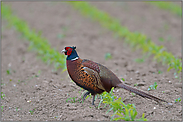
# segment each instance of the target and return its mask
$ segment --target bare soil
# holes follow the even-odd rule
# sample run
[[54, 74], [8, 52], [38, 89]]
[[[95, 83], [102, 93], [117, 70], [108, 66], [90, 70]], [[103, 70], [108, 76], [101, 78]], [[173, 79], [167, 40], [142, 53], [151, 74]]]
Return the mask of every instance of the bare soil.
[[[61, 2], [7, 2], [6, 4], [11, 5], [13, 10], [16, 15], [26, 21], [31, 28], [38, 31], [41, 30], [43, 36], [47, 38], [52, 47], [60, 51], [66, 46], [77, 46], [77, 50], [81, 59], [90, 59], [106, 66], [116, 74], [120, 78], [124, 78], [126, 84], [142, 90], [148, 93], [164, 99], [173, 104], [172, 106], [162, 103], [160, 103], [134, 95], [123, 89], [115, 89], [114, 91], [115, 95], [124, 99], [124, 104], [134, 103], [138, 112], [137, 118], [141, 117], [142, 113], [145, 113], [145, 117], [150, 121], [161, 120], [182, 121], [182, 106], [181, 102], [174, 102], [177, 98], [181, 97], [182, 83], [174, 77], [174, 71], [167, 72], [167, 67], [157, 63], [150, 57], [144, 63], [138, 63], [133, 60], [143, 57], [140, 51], [133, 51], [120, 39], [114, 38], [113, 34], [103, 28], [96, 22], [82, 16], [79, 12], [72, 8], [69, 4]], [[82, 103], [80, 102], [81, 96], [85, 91], [71, 81], [67, 72], [62, 72], [62, 70], [54, 71], [54, 67], [51, 65], [49, 66], [41, 61], [41, 59], [37, 57], [36, 53], [28, 50], [29, 43], [18, 33], [12, 28], [7, 28], [7, 24], [3, 19], [2, 24], [2, 72], [1, 88], [4, 95], [6, 96], [1, 101], [1, 106], [4, 106], [1, 119], [4, 121], [9, 120], [20, 121], [33, 120], [42, 121], [67, 120], [71, 121], [78, 120], [82, 121], [87, 120], [93, 120], [97, 121], [106, 120], [110, 120], [112, 112], [106, 114], [107, 108], [100, 107], [99, 109], [91, 105], [92, 98], [88, 98]], [[171, 52], [175, 55], [180, 57], [181, 52], [181, 19], [167, 12], [150, 6], [140, 2], [137, 5], [131, 2], [119, 4], [115, 2], [101, 3], [93, 3], [95, 5], [102, 10], [109, 12], [112, 16], [117, 17], [128, 27], [133, 31], [143, 32], [158, 44], [163, 45]], [[170, 35], [173, 40], [161, 42], [158, 41], [158, 37], [169, 38]], [[156, 90], [147, 90], [149, 86], [154, 84], [156, 81], [158, 85]], [[149, 13], [153, 13], [156, 19], [145, 19], [141, 22], [141, 18], [151, 17]], [[109, 52], [112, 56], [113, 59], [105, 60], [105, 54]], [[164, 31], [163, 21], [165, 21], [170, 28], [166, 31]], [[68, 98], [76, 97], [76, 102], [72, 103]], [[95, 104], [98, 105], [100, 99], [96, 99]], [[6, 70], [11, 70], [9, 75]], [[157, 73], [160, 69], [162, 73]], [[160, 30], [163, 30], [161, 34]], [[171, 45], [176, 45], [176, 47]]]

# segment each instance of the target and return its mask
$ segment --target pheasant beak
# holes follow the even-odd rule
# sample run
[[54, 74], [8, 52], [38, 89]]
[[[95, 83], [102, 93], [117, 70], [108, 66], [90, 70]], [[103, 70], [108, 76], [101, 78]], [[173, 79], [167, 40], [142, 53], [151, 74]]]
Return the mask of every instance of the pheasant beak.
[[60, 52], [63, 53], [66, 55], [67, 55], [67, 50], [64, 49]]
[[63, 53], [68, 52], [64, 49], [60, 52]]

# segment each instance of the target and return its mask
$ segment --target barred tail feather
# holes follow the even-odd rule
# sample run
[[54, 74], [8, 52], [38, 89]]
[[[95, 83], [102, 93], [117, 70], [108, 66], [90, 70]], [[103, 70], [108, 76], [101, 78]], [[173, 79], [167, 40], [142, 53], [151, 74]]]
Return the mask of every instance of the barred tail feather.
[[167, 101], [163, 100], [152, 95], [146, 93], [135, 88], [129, 86], [122, 83], [118, 84], [117, 87], [119, 87], [134, 93], [136, 93], [136, 94], [146, 98], [154, 100], [158, 102], [160, 101], [168, 103]]

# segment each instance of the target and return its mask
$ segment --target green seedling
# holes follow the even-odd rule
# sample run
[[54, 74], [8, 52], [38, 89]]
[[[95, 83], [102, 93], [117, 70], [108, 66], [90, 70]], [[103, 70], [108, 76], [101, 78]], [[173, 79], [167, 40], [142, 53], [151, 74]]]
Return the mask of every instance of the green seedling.
[[175, 71], [174, 76], [176, 79], [179, 78], [176, 72]]
[[[112, 92], [114, 89], [113, 87], [110, 92], [111, 93], [104, 92], [101, 94], [100, 95], [101, 100], [100, 101], [98, 106], [98, 110], [100, 107], [102, 102], [103, 103], [105, 104], [104, 108], [112, 101], [114, 101], [114, 99], [118, 98], [112, 94], [114, 93]], [[109, 112], [108, 110], [107, 114]]]
[[135, 85], [134, 83], [134, 86], [138, 86], [137, 82]]
[[24, 80], [18, 80], [18, 83], [26, 82]]
[[16, 111], [18, 111], [18, 107], [16, 107]]
[[67, 102], [74, 103], [80, 100], [76, 100], [77, 97], [71, 97], [73, 98], [69, 98], [65, 101]]
[[112, 57], [111, 53], [106, 53], [105, 56], [105, 60], [112, 59]]
[[5, 94], [4, 95], [2, 91], [1, 93], [1, 97], [3, 101], [4, 100]]
[[34, 108], [33, 110], [29, 110], [29, 111], [32, 116], [35, 110]]
[[79, 94], [81, 94], [82, 87], [81, 89], [80, 87]]
[[125, 81], [125, 79], [123, 78], [120, 79], [123, 81]]
[[6, 71], [9, 76], [11, 73], [11, 69], [9, 69]]
[[3, 111], [4, 106], [1, 106], [1, 110]]
[[159, 37], [159, 41], [163, 42], [164, 40], [164, 38], [163, 37]]
[[121, 103], [122, 107], [123, 105], [122, 109], [120, 109], [116, 112], [113, 114], [113, 116], [116, 115], [120, 116], [112, 119], [113, 120], [118, 121], [118, 120], [133, 121], [147, 121], [147, 119], [143, 117], [146, 115], [143, 113], [141, 118], [140, 119], [136, 119], [137, 112], [134, 104], [130, 104], [130, 103], [126, 105], [122, 102]]
[[37, 74], [36, 73], [34, 77], [39, 77], [41, 73], [40, 69]]
[[162, 74], [162, 71], [160, 70], [158, 70], [158, 74]]
[[2, 83], [1, 82], [1, 86], [4, 86], [6, 84]]
[[[146, 121], [148, 120], [145, 118], [144, 119], [144, 115], [143, 113], [142, 118], [138, 119], [136, 118], [137, 112], [134, 104], [131, 104], [125, 105], [122, 100], [120, 96], [120, 98], [118, 98], [114, 95], [113, 90], [114, 89], [113, 87], [109, 93], [105, 92], [104, 92], [100, 95], [101, 99], [99, 103], [98, 108], [99, 110], [99, 108], [103, 102], [106, 105], [103, 107], [109, 106], [109, 108], [106, 113], [106, 114], [110, 112], [111, 111], [113, 111], [113, 115], [112, 115], [110, 120], [112, 121], [113, 120], [117, 121], [117, 120], [134, 121], [139, 121], [137, 120]], [[120, 116], [115, 118], [114, 118], [115, 116]]]
[[175, 102], [181, 102], [181, 98], [180, 97], [176, 99]]
[[133, 60], [138, 63], [143, 63], [145, 60], [142, 58], [137, 58]]
[[71, 99], [73, 98], [67, 98], [66, 101], [67, 102]]
[[156, 81], [153, 85], [149, 85], [151, 86], [147, 89], [149, 90], [147, 91], [152, 90], [157, 88], [157, 83]]
[[134, 96], [135, 96], [135, 93], [130, 93]]

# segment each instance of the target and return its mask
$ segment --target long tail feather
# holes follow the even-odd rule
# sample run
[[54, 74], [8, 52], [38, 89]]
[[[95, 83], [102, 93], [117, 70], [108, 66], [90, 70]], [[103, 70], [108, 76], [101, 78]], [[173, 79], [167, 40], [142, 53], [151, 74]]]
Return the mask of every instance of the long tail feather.
[[160, 101], [168, 103], [167, 101], [163, 100], [152, 95], [146, 93], [135, 88], [129, 86], [122, 83], [118, 84], [117, 87], [119, 87], [129, 91], [137, 94], [143, 97], [147, 97], [146, 98], [154, 100], [158, 102]]

